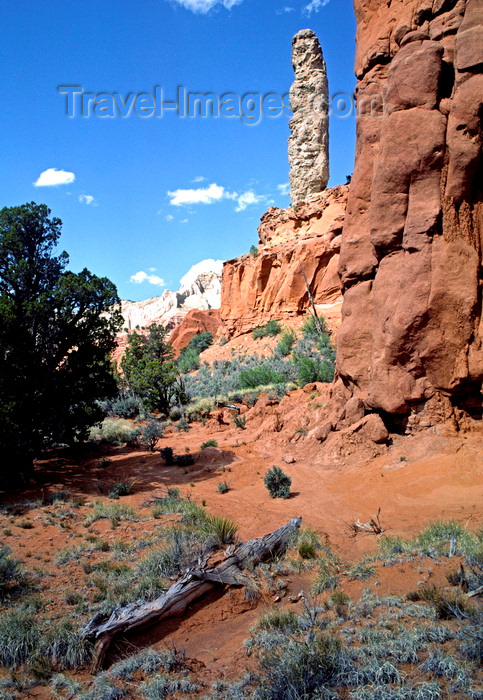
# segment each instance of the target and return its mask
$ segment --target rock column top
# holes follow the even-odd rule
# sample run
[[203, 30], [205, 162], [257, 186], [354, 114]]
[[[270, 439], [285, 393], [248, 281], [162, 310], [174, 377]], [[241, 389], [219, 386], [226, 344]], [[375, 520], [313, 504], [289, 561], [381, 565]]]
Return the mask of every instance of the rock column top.
[[295, 75], [295, 79], [290, 91], [290, 102], [293, 114], [290, 124], [290, 135], [288, 147], [290, 174], [291, 200], [294, 204], [306, 201], [326, 188], [329, 177], [328, 132], [328, 90], [326, 66], [318, 38], [312, 30], [304, 29], [297, 33], [292, 40], [292, 63]]

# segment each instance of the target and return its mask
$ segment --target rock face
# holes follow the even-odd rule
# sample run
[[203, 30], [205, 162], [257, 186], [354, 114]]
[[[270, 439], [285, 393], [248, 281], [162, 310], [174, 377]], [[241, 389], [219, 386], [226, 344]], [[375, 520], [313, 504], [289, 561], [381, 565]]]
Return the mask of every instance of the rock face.
[[316, 304], [330, 305], [341, 301], [340, 281], [337, 273], [341, 235], [347, 198], [348, 187], [344, 185], [327, 190], [307, 203], [297, 207], [283, 210], [271, 207], [262, 218], [258, 231], [260, 242], [256, 256], [248, 255], [224, 263], [221, 305], [221, 333], [230, 338], [245, 333], [273, 318], [284, 321], [306, 312], [310, 305], [301, 266], [303, 266]]
[[304, 202], [310, 197], [323, 191], [327, 184], [329, 177], [328, 132], [328, 87], [325, 63], [319, 42], [315, 34], [309, 28], [295, 34], [292, 44], [292, 62], [295, 75], [295, 80], [290, 90], [290, 102], [293, 116], [290, 122], [290, 135], [288, 148], [290, 167], [290, 180], [291, 198], [293, 203]]
[[196, 309], [191, 309], [183, 319], [180, 324], [175, 327], [171, 334], [169, 339], [177, 356], [179, 355], [180, 350], [188, 345], [192, 338], [199, 334], [206, 332], [210, 332], [215, 335], [220, 324], [220, 313], [219, 309], [200, 310]]
[[192, 267], [190, 271], [181, 279], [181, 288], [176, 292], [165, 290], [161, 296], [138, 302], [121, 301], [121, 310], [126, 328], [133, 330], [138, 326], [142, 328], [153, 323], [159, 323], [167, 327], [176, 327], [191, 309], [207, 310], [220, 308], [221, 295], [221, 274], [223, 261], [205, 260]]
[[483, 175], [481, 155], [483, 102], [483, 0], [355, 0], [358, 29], [355, 71], [359, 80], [356, 93], [358, 107], [356, 160], [342, 236], [339, 268], [344, 294], [342, 325], [338, 335], [337, 366], [339, 381], [333, 392], [340, 406], [353, 396], [363, 401], [366, 410], [395, 415], [414, 424], [428, 402], [441, 401], [447, 406], [438, 413], [445, 416], [454, 411], [481, 418], [481, 388], [483, 376], [483, 323], [482, 319]]

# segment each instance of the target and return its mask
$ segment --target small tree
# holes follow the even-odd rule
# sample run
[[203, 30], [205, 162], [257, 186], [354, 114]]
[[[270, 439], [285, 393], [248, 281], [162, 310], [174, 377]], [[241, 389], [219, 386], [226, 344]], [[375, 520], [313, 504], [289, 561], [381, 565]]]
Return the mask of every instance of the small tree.
[[149, 326], [147, 335], [141, 335], [135, 331], [130, 336], [127, 348], [121, 363], [124, 378], [130, 390], [140, 397], [144, 408], [149, 411], [159, 411], [167, 414], [176, 394], [176, 384], [178, 377], [178, 371], [173, 360], [174, 353], [171, 345], [167, 338], [169, 330], [158, 324], [153, 324]]
[[1, 480], [8, 483], [27, 481], [33, 470], [33, 461], [43, 449], [55, 442], [71, 443], [84, 438], [91, 426], [103, 417], [98, 401], [114, 396], [117, 389], [111, 366], [110, 355], [115, 346], [116, 331], [122, 326], [122, 317], [112, 307], [120, 302], [115, 287], [107, 278], [98, 278], [85, 269], [78, 274], [65, 270], [69, 256], [64, 252], [56, 256], [54, 252], [59, 240], [62, 223], [58, 218], [50, 218], [50, 210], [44, 205], [32, 203], [0, 210], [0, 442], [2, 458]]
[[288, 499], [290, 495], [290, 488], [292, 481], [291, 477], [284, 473], [280, 467], [274, 465], [271, 469], [268, 470], [264, 477], [264, 483], [270, 494], [271, 498], [279, 498]]

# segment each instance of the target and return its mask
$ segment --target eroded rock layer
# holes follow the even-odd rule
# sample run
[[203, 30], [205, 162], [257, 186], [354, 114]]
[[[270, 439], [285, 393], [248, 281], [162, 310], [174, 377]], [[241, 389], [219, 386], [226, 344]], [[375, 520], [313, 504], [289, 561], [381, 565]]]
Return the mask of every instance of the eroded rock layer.
[[342, 237], [339, 270], [344, 291], [343, 320], [338, 336], [337, 368], [340, 381], [334, 392], [341, 406], [350, 396], [360, 398], [367, 410], [403, 415], [413, 420], [429, 399], [442, 401], [441, 417], [456, 407], [481, 418], [481, 386], [483, 375], [482, 268], [483, 221], [481, 152], [483, 101], [483, 0], [355, 0], [358, 25], [356, 65], [358, 113], [356, 159]]
[[283, 321], [304, 313], [310, 307], [302, 267], [305, 272], [315, 304], [330, 304], [340, 300], [340, 284], [338, 268], [341, 234], [346, 206], [348, 187], [344, 185], [329, 189], [305, 204], [283, 210], [271, 207], [262, 218], [259, 233], [260, 244], [256, 255], [247, 255], [226, 262], [223, 269], [221, 307], [221, 333], [229, 337], [240, 335], [275, 318]]
[[288, 144], [288, 151], [290, 166], [290, 190], [293, 203], [303, 202], [324, 190], [329, 179], [328, 126], [328, 88], [326, 66], [318, 39], [312, 30], [306, 29], [295, 34], [292, 44], [292, 63], [295, 74], [295, 80], [290, 89], [290, 103], [293, 114], [290, 124], [291, 133]]

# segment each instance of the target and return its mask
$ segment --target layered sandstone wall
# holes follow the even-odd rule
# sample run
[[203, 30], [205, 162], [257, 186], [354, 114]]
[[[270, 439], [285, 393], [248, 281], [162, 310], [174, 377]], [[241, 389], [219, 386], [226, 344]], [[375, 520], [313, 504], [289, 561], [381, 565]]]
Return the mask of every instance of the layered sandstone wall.
[[338, 335], [337, 362], [339, 381], [334, 393], [341, 407], [348, 398], [361, 400], [366, 410], [406, 415], [412, 420], [429, 399], [446, 402], [442, 415], [456, 405], [480, 417], [483, 370], [482, 273], [483, 221], [482, 168], [481, 153], [483, 102], [483, 0], [354, 0], [358, 26], [355, 70], [359, 80], [356, 92], [358, 106], [356, 159], [342, 236], [339, 268], [344, 294], [342, 325]]
[[348, 187], [344, 185], [329, 189], [306, 203], [294, 208], [282, 209], [271, 207], [263, 217], [258, 231], [260, 242], [256, 256], [247, 255], [226, 262], [223, 269], [221, 305], [221, 327], [219, 332], [228, 338], [248, 332], [272, 319], [286, 321], [306, 312], [310, 304], [302, 271], [303, 266], [315, 304], [329, 304], [337, 302], [341, 295], [338, 271], [340, 244], [348, 191]]

